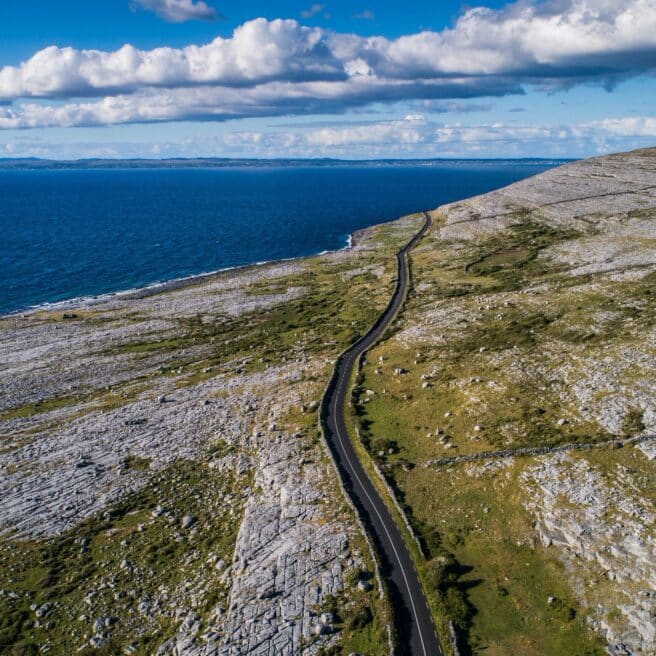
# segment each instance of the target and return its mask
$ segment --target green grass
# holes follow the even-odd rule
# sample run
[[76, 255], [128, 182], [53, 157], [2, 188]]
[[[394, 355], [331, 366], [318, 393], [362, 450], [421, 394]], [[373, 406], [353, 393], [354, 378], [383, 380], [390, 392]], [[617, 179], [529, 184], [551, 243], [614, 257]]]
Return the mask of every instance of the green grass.
[[[479, 478], [467, 475], [466, 464], [433, 471], [422, 466], [428, 459], [492, 449], [608, 439], [612, 436], [593, 421], [580, 417], [562, 395], [563, 383], [556, 371], [560, 354], [566, 362], [568, 349], [594, 349], [600, 344], [634, 339], [625, 327], [647, 319], [647, 313], [628, 300], [649, 298], [643, 284], [618, 283], [612, 295], [574, 287], [561, 268], [542, 255], [550, 246], [577, 237], [577, 233], [551, 229], [522, 214], [517, 224], [503, 233], [477, 243], [467, 243], [460, 251], [420, 248], [413, 256], [413, 290], [399, 322], [369, 354], [356, 393], [358, 422], [363, 441], [386, 474], [430, 558], [421, 571], [439, 627], [450, 617], [474, 653], [502, 655], [513, 653], [542, 656], [603, 654], [602, 645], [587, 629], [585, 616], [568, 583], [568, 576], [554, 556], [535, 543], [531, 516], [524, 508], [524, 493], [517, 479], [523, 464]], [[407, 338], [403, 332], [424, 309], [431, 309], [438, 304], [448, 322], [433, 329], [446, 337], [438, 341]], [[617, 297], [625, 301], [616, 319], [596, 328], [593, 315], [605, 307], [615, 307]], [[538, 282], [555, 291], [537, 299], [516, 294], [524, 288]], [[640, 420], [637, 411], [627, 416], [626, 431], [637, 431]], [[543, 356], [545, 345], [562, 343], [564, 347], [547, 351], [557, 354], [551, 361]], [[594, 338], [577, 339], [572, 331], [589, 330], [595, 326]], [[438, 427], [451, 449], [446, 449], [434, 432]], [[392, 373], [398, 366], [408, 371], [403, 376]], [[556, 422], [561, 416], [569, 420], [562, 426]], [[395, 448], [391, 455], [385, 451], [392, 444]]]
[[502, 248], [497, 251], [484, 256], [478, 261], [467, 266], [467, 270], [479, 275], [484, 275], [504, 269], [520, 266], [526, 263], [535, 256], [535, 251], [528, 248], [512, 247], [510, 248]]
[[425, 290], [416, 300], [420, 304], [439, 298], [457, 298], [480, 294], [492, 294], [518, 290], [530, 280], [558, 274], [565, 267], [558, 267], [539, 255], [551, 246], [578, 237], [579, 233], [573, 230], [556, 229], [542, 223], [528, 212], [516, 212], [515, 223], [503, 232], [467, 244], [467, 248], [455, 253], [445, 248], [444, 252], [436, 253], [432, 250], [422, 250], [413, 255], [413, 266], [416, 274], [415, 282], [430, 283], [430, 289]]
[[52, 411], [67, 407], [77, 403], [81, 400], [76, 396], [61, 396], [48, 399], [34, 403], [25, 404], [0, 413], [0, 421], [6, 421], [34, 416], [35, 415]]
[[57, 410], [70, 410], [63, 419], [51, 423], [53, 427], [62, 421], [75, 419], [94, 411], [115, 409], [134, 401], [136, 397], [148, 387], [150, 376], [138, 375], [129, 381], [98, 389], [81, 389], [77, 394], [54, 397], [33, 403], [20, 405], [0, 413], [0, 422], [21, 419], [39, 418], [47, 413]]
[[[230, 562], [245, 500], [238, 492], [250, 484], [248, 477], [237, 479], [233, 475], [219, 473], [197, 462], [180, 461], [153, 476], [143, 489], [57, 538], [39, 541], [3, 540], [0, 544], [0, 588], [15, 595], [14, 599], [4, 597], [5, 608], [0, 621], [0, 651], [11, 654], [28, 653], [37, 645], [51, 644], [51, 653], [66, 653], [79, 648], [93, 633], [92, 624], [99, 616], [113, 617], [110, 641], [101, 649], [84, 648], [81, 653], [117, 654], [128, 644], [139, 645], [138, 653], [148, 653], [177, 624], [173, 607], [164, 602], [150, 617], [144, 617], [138, 608], [141, 600], [154, 600], [165, 591], [171, 597], [178, 596], [180, 605], [190, 605], [189, 594], [178, 587], [180, 583], [195, 577], [208, 586], [201, 596], [197, 610], [203, 617], [217, 603], [225, 603], [227, 591], [217, 576], [207, 576], [208, 556]], [[36, 626], [32, 605], [40, 606], [51, 604], [51, 612]], [[181, 529], [180, 520], [186, 512], [196, 516], [195, 529]], [[163, 515], [154, 517], [152, 511], [160, 502], [166, 510]], [[235, 495], [232, 504], [219, 501], [225, 493]]]
[[336, 645], [318, 650], [319, 654], [325, 656], [347, 656], [353, 653], [365, 654], [369, 656], [379, 655], [383, 656], [389, 654], [386, 624], [388, 617], [388, 610], [385, 603], [381, 601], [376, 591], [363, 592], [355, 589], [350, 589], [337, 597], [329, 598], [317, 612], [331, 612], [335, 615], [336, 621], [333, 627], [339, 632], [340, 638]]
[[[603, 654], [600, 643], [586, 630], [585, 615], [578, 605], [567, 582], [566, 572], [552, 556], [532, 541], [530, 515], [522, 508], [522, 493], [516, 479], [520, 468], [510, 467], [506, 471], [511, 477], [484, 476], [477, 478], [467, 475], [465, 465], [435, 472], [419, 468], [412, 470], [401, 484], [406, 493], [405, 501], [412, 510], [418, 530], [429, 546], [433, 559], [452, 558], [451, 575], [444, 590], [440, 594], [437, 584], [432, 591], [442, 609], [454, 619], [465, 633], [473, 653], [498, 654], [519, 653], [532, 655], [567, 654]], [[549, 596], [556, 597], [557, 603], [548, 603]]]
[[147, 354], [156, 351], [173, 351], [190, 345], [194, 342], [192, 337], [180, 337], [178, 338], [165, 339], [150, 341], [132, 342], [113, 347], [107, 351], [108, 354], [117, 355], [124, 353]]
[[133, 455], [130, 455], [123, 459], [123, 464], [126, 469], [134, 471], [144, 471], [150, 469], [151, 459], [149, 458], [145, 458]]

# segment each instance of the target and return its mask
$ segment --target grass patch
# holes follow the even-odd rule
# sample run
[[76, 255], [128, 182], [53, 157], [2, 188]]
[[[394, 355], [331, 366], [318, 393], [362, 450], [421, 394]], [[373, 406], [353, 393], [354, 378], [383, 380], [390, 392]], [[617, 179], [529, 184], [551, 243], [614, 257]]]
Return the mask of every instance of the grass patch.
[[383, 656], [389, 653], [387, 632], [388, 610], [385, 603], [380, 598], [375, 590], [367, 592], [351, 589], [337, 596], [328, 598], [319, 610], [320, 613], [327, 612], [332, 613], [336, 619], [332, 629], [339, 633], [339, 642], [332, 646], [320, 649], [318, 653], [324, 656], [347, 656], [352, 653], [365, 654], [372, 656]]
[[0, 421], [11, 421], [9, 420], [31, 417], [35, 415], [68, 407], [77, 403], [81, 400], [76, 396], [61, 396], [36, 402], [36, 403], [25, 404], [0, 413]]
[[151, 459], [138, 456], [134, 455], [130, 455], [123, 459], [123, 465], [127, 470], [136, 471], [145, 471], [150, 469]]
[[[49, 540], [5, 540], [0, 543], [0, 586], [4, 591], [3, 603], [5, 607], [0, 624], [0, 648], [7, 653], [29, 653], [33, 646], [48, 644], [59, 653], [81, 649], [82, 653], [116, 654], [129, 644], [139, 646], [137, 653], [148, 653], [178, 625], [174, 606], [191, 607], [190, 592], [177, 588], [183, 581], [200, 578], [193, 588], [204, 591], [196, 608], [202, 615], [211, 612], [216, 604], [225, 603], [227, 590], [219, 575], [207, 567], [221, 558], [230, 563], [245, 498], [240, 492], [249, 485], [249, 479], [218, 473], [201, 464], [180, 461], [153, 476], [142, 490], [59, 537]], [[184, 514], [193, 514], [195, 521], [191, 529], [182, 529], [181, 519]], [[95, 635], [103, 636], [101, 647], [94, 651], [87, 642]], [[143, 459], [132, 459], [139, 469], [144, 463]]]
[[439, 554], [427, 565], [433, 580], [432, 593], [437, 597], [439, 609], [454, 620], [474, 653], [499, 654], [518, 653], [544, 656], [552, 654], [603, 655], [602, 644], [588, 632], [583, 614], [574, 598], [561, 565], [531, 540], [530, 518], [522, 506], [522, 495], [516, 477], [520, 470], [511, 466], [500, 475], [469, 476], [465, 465], [437, 472], [417, 468], [406, 475], [403, 484], [408, 504], [412, 507], [420, 532]]

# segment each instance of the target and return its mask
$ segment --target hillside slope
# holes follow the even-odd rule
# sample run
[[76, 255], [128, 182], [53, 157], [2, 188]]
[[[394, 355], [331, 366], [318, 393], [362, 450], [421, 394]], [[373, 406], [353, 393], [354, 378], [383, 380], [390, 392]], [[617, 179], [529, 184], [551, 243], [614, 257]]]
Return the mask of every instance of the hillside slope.
[[457, 621], [463, 650], [489, 654], [618, 654], [656, 654], [656, 484], [656, 186], [656, 150], [645, 150], [569, 164], [488, 194], [434, 210], [435, 228], [413, 255], [413, 293], [393, 332], [369, 354], [358, 393], [360, 433], [406, 508], [431, 560], [426, 568], [436, 609]]
[[[421, 216], [412, 216], [359, 233], [354, 249], [291, 262], [246, 268], [155, 289], [88, 300], [0, 318], [0, 439], [0, 650], [8, 653], [179, 654], [386, 654], [389, 610], [378, 591], [368, 548], [343, 497], [318, 432], [316, 409], [338, 354], [378, 318], [394, 288], [395, 252], [422, 224]], [[656, 149], [572, 163], [494, 192], [433, 210], [434, 226], [411, 255], [412, 291], [396, 323], [367, 356], [354, 395], [359, 435], [399, 497], [428, 557], [421, 570], [439, 627], [454, 621], [462, 654], [561, 656], [655, 654], [656, 643]]]

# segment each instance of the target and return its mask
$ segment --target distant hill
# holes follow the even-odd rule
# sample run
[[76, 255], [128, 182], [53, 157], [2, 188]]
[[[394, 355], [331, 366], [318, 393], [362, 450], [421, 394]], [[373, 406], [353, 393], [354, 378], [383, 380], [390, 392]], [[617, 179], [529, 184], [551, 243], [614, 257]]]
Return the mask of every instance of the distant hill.
[[448, 158], [420, 159], [345, 160], [328, 158], [306, 159], [252, 159], [230, 158], [179, 158], [157, 159], [104, 159], [100, 158], [69, 160], [54, 160], [35, 158], [0, 158], [0, 170], [22, 170], [91, 169], [187, 168], [279, 167], [289, 167], [310, 166], [314, 167], [333, 166], [430, 166], [436, 163], [452, 162], [456, 163], [489, 162], [499, 163], [505, 161], [516, 163], [520, 162], [528, 164], [541, 163], [564, 163], [573, 160], [548, 158], [488, 159], [452, 159]]

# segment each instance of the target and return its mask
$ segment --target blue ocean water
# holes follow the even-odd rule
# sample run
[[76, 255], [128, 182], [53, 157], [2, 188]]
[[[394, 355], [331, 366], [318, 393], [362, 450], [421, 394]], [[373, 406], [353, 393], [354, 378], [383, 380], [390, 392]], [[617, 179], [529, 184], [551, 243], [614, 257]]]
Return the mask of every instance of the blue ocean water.
[[430, 164], [372, 165], [191, 169], [0, 170], [0, 314], [43, 303], [106, 293], [238, 265], [307, 255], [344, 246], [349, 233], [363, 227], [494, 189], [545, 170], [555, 162], [442, 162]]

